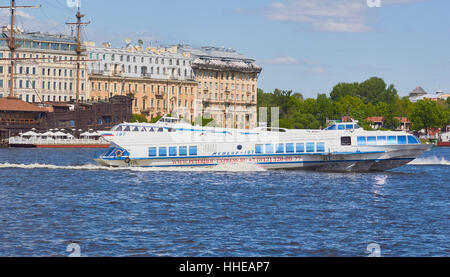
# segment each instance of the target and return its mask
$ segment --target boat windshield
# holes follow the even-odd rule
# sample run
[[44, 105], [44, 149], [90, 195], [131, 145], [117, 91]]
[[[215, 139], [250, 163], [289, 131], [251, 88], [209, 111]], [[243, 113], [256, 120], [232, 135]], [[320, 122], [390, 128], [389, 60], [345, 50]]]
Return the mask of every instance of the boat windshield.
[[157, 122], [160, 123], [168, 123], [172, 124], [177, 123], [180, 121], [178, 118], [167, 117], [163, 117]]
[[351, 123], [344, 123], [340, 124], [334, 124], [324, 129], [325, 130], [329, 130], [327, 131], [334, 130], [351, 130], [358, 129], [361, 127], [357, 124]]

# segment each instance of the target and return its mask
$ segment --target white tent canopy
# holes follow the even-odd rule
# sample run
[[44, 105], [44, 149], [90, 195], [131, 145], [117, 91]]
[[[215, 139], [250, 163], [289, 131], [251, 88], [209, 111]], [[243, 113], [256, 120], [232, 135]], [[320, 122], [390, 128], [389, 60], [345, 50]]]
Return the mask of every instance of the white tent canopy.
[[47, 132], [42, 134], [39, 136], [46, 137], [54, 137], [55, 135], [55, 133], [51, 132]]
[[54, 133], [54, 136], [59, 137], [67, 137], [69, 136], [65, 133], [59, 131], [59, 132]]
[[30, 132], [27, 132], [23, 134], [21, 134], [21, 136], [30, 137], [34, 137], [38, 135], [34, 132], [32, 131], [28, 131]]

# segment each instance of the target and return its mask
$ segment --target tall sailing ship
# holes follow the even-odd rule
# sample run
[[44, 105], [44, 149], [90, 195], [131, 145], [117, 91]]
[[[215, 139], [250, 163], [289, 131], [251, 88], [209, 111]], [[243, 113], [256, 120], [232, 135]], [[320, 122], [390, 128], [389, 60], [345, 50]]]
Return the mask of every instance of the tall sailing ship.
[[[83, 53], [85, 49], [81, 46], [80, 33], [81, 27], [90, 23], [80, 21], [84, 17], [79, 8], [76, 14], [77, 21], [73, 23], [65, 23], [71, 26], [76, 26], [76, 37], [58, 35], [43, 35], [39, 33], [25, 33], [14, 26], [15, 14], [19, 8], [39, 8], [39, 6], [17, 6], [15, 0], [11, 0], [11, 6], [0, 6], [0, 9], [10, 9], [11, 14], [10, 25], [3, 28], [0, 34], [0, 48], [7, 47], [10, 52], [9, 58], [1, 56], [0, 60], [10, 62], [9, 79], [9, 95], [3, 99], [3, 93], [0, 94], [0, 141], [9, 141], [11, 146], [20, 146], [39, 145], [43, 137], [52, 138], [48, 136], [40, 136], [52, 129], [59, 129], [78, 130], [66, 135], [80, 135], [83, 131], [88, 129], [103, 130], [109, 129], [116, 124], [129, 120], [132, 116], [132, 99], [128, 96], [121, 96], [117, 95], [104, 102], [86, 102], [86, 95], [82, 96], [80, 102], [80, 87], [87, 88], [80, 80], [82, 65], [89, 61]], [[56, 82], [53, 82], [53, 90], [50, 90], [50, 81], [45, 83], [46, 91], [42, 82], [42, 91], [36, 73], [43, 71], [48, 72], [43, 79], [50, 75], [50, 68], [53, 68], [54, 77], [59, 70], [59, 76], [69, 76], [68, 72], [70, 68], [70, 83], [59, 81], [59, 91], [56, 90]], [[24, 139], [19, 135], [33, 129], [38, 131], [39, 143], [30, 143], [29, 139]], [[71, 147], [75, 145], [75, 139], [65, 144], [60, 139], [57, 143], [48, 138], [45, 144]], [[29, 63], [34, 73], [28, 76], [28, 65], [24, 67], [19, 63]], [[17, 78], [24, 78], [23, 68], [26, 68], [26, 82]], [[70, 103], [65, 99], [70, 92]], [[75, 81], [74, 90], [72, 92], [72, 81]], [[30, 88], [34, 89], [29, 100]], [[44, 91], [47, 95], [47, 102], [45, 102]], [[54, 95], [52, 103], [49, 94]], [[72, 78], [72, 68], [76, 72]], [[22, 82], [27, 84], [22, 89]], [[61, 91], [65, 93], [62, 100]], [[72, 94], [75, 96], [72, 103]], [[63, 83], [65, 90], [61, 89]], [[18, 51], [23, 48], [23, 53]], [[56, 94], [60, 94], [58, 100]], [[64, 59], [60, 57], [66, 55]], [[69, 81], [66, 77], [64, 81]]]

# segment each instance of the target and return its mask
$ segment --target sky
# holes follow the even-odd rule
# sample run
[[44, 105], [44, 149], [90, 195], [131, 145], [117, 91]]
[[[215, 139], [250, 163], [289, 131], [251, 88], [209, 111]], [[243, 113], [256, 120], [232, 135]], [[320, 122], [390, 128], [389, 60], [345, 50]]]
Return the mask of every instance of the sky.
[[[277, 88], [301, 93], [306, 97], [315, 97], [319, 93], [329, 93], [338, 82], [361, 82], [373, 76], [383, 78], [387, 84], [394, 84], [401, 96], [407, 95], [420, 84], [430, 94], [440, 89], [450, 93], [450, 35], [449, 0], [232, 0], [222, 1], [200, 0], [81, 0], [81, 9], [90, 25], [83, 30], [83, 39], [100, 43], [111, 42], [114, 47], [123, 47], [127, 38], [135, 42], [141, 38], [145, 44], [159, 45], [186, 44], [194, 46], [214, 46], [232, 48], [257, 62], [263, 69], [257, 85], [267, 93]], [[18, 24], [28, 31], [62, 32], [70, 35], [70, 29], [63, 23], [75, 20], [75, 8], [70, 8], [76, 0], [16, 0], [18, 5], [41, 5], [40, 9], [21, 9], [17, 18]], [[0, 11], [0, 25], [8, 24], [7, 11]], [[0, 6], [9, 4], [9, 0], [0, 0]]]

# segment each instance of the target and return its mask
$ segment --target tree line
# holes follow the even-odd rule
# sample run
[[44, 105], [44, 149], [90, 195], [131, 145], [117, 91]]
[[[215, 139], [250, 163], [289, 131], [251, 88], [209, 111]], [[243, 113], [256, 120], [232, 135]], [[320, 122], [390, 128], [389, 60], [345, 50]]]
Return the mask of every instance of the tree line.
[[370, 131], [371, 122], [366, 121], [368, 117], [383, 116], [383, 128], [393, 130], [397, 129], [401, 123], [396, 117], [407, 117], [412, 124], [411, 129], [417, 131], [424, 129], [428, 132], [429, 128], [443, 128], [450, 123], [450, 99], [434, 101], [430, 100], [421, 100], [415, 103], [410, 102], [409, 97], [400, 97], [394, 85], [387, 85], [383, 79], [377, 77], [373, 77], [361, 83], [338, 83], [329, 94], [318, 94], [316, 98], [305, 99], [301, 93], [295, 93], [291, 90], [282, 90], [276, 89], [271, 93], [266, 93], [258, 88], [258, 112], [260, 107], [269, 107], [268, 122], [272, 122], [270, 108], [279, 107], [279, 127], [293, 129], [317, 129], [326, 127], [328, 120], [339, 120], [347, 116], [359, 121], [360, 126]]

